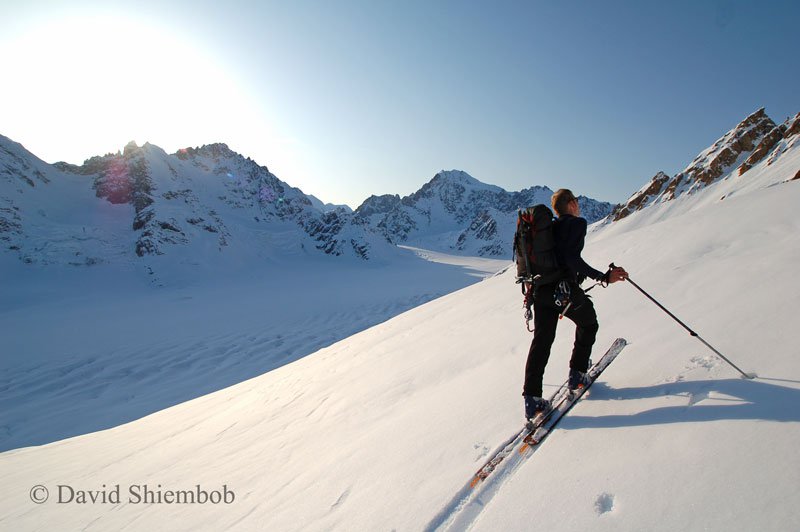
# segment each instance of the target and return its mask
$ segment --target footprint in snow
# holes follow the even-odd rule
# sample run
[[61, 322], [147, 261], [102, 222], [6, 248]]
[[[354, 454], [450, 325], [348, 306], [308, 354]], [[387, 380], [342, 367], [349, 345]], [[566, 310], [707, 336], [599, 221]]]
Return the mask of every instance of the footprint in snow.
[[599, 495], [595, 502], [595, 510], [598, 515], [602, 515], [606, 513], [610, 512], [614, 510], [614, 495], [607, 493], [603, 493]]
[[716, 367], [719, 363], [717, 359], [709, 355], [704, 356], [695, 356], [690, 359], [690, 364], [686, 366], [686, 370], [690, 370], [698, 368], [702, 368], [707, 370], [711, 370]]
[[489, 454], [490, 449], [484, 444], [481, 442], [473, 445], [473, 447], [478, 453], [477, 458], [476, 456], [475, 461], [479, 461], [480, 460]]

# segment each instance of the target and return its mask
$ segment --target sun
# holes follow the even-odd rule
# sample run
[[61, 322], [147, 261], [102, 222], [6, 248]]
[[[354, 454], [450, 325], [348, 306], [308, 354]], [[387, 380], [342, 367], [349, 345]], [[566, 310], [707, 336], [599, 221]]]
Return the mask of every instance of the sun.
[[250, 129], [254, 105], [228, 70], [210, 51], [171, 28], [138, 19], [106, 15], [60, 18], [39, 25], [3, 46], [4, 77], [12, 82], [0, 84], [0, 115], [2, 119], [2, 133], [26, 144], [35, 139], [28, 148], [50, 161], [81, 162], [76, 154], [86, 157], [99, 153], [86, 151], [103, 145], [109, 151], [115, 151], [131, 140], [139, 142], [150, 141], [167, 149], [224, 139], [227, 132]]

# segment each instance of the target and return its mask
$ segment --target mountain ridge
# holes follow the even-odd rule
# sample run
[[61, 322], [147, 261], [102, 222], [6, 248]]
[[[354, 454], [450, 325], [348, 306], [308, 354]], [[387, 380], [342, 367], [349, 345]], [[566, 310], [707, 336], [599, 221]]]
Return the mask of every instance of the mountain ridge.
[[[547, 186], [534, 186], [515, 192], [508, 192], [498, 186], [483, 183], [462, 170], [442, 170], [415, 192], [402, 198], [398, 195], [371, 196], [356, 209], [355, 213], [368, 219], [369, 223], [381, 230], [388, 240], [394, 243], [482, 256], [502, 256], [510, 254], [518, 210], [539, 203], [549, 204], [553, 191]], [[592, 222], [602, 219], [611, 212], [612, 204], [579, 196], [583, 216]]]
[[[727, 179], [743, 178], [754, 166], [765, 161], [767, 166], [771, 165], [792, 148], [796, 147], [800, 138], [800, 112], [780, 125], [775, 124], [762, 107], [748, 116], [709, 147], [700, 152], [684, 170], [672, 176], [660, 171], [625, 202], [615, 207], [610, 216], [610, 221], [618, 221], [649, 206], [671, 201], [682, 196], [690, 196], [711, 185]], [[787, 176], [785, 180], [800, 179], [800, 167], [793, 176]]]
[[[387, 260], [397, 252], [396, 245], [419, 243], [437, 251], [495, 257], [510, 255], [510, 237], [513, 233], [515, 210], [537, 202], [549, 203], [550, 188], [536, 186], [516, 193], [482, 182], [462, 170], [441, 171], [410, 196], [372, 196], [353, 212], [343, 206], [328, 205], [279, 179], [267, 168], [219, 143], [181, 149], [171, 155], [149, 141], [141, 146], [132, 141], [118, 152], [89, 158], [81, 165], [44, 163], [18, 144], [2, 136], [0, 195], [0, 239], [6, 242], [5, 251], [17, 252], [23, 262], [45, 264], [93, 265], [118, 260], [145, 260], [151, 272], [161, 256], [174, 256], [185, 264], [213, 261], [233, 247], [252, 247], [243, 254], [258, 257], [286, 254], [298, 257], [316, 253], [365, 260]], [[46, 213], [60, 202], [65, 187], [73, 193], [91, 191], [97, 200], [89, 200], [83, 192], [74, 211], [104, 210], [98, 200], [118, 207], [114, 229], [91, 227], [91, 222], [81, 218], [79, 231], [76, 218], [63, 211], [60, 219], [47, 218]], [[598, 206], [610, 212], [611, 205], [584, 198], [589, 213]], [[36, 235], [30, 222], [37, 213], [59, 227], [36, 223]], [[88, 227], [90, 233], [103, 233], [102, 237], [82, 239]], [[113, 258], [103, 251], [115, 241]], [[123, 216], [131, 216], [129, 230], [124, 229]]]
[[[462, 170], [441, 170], [411, 195], [372, 195], [353, 211], [343, 206], [330, 205], [280, 180], [267, 168], [219, 143], [181, 149], [170, 155], [156, 145], [129, 143], [119, 152], [88, 158], [81, 166], [60, 162], [49, 165], [11, 139], [0, 135], [0, 245], [5, 253], [16, 253], [24, 263], [84, 266], [116, 262], [143, 263], [149, 272], [163, 268], [167, 259], [187, 266], [225, 261], [239, 263], [288, 257], [293, 260], [316, 255], [380, 262], [394, 259], [398, 244], [454, 254], [489, 257], [510, 257], [517, 210], [538, 203], [549, 204], [553, 190], [543, 185], [512, 192], [481, 181]], [[800, 179], [800, 164], [794, 163], [800, 139], [800, 113], [778, 125], [760, 107], [699, 154], [682, 171], [672, 176], [660, 171], [625, 202], [616, 206], [579, 196], [582, 214], [589, 221], [606, 225], [646, 210], [655, 219], [662, 215], [650, 208], [678, 200], [686, 204], [702, 189], [718, 187], [718, 202], [741, 191]], [[779, 166], [780, 172], [766, 171]]]

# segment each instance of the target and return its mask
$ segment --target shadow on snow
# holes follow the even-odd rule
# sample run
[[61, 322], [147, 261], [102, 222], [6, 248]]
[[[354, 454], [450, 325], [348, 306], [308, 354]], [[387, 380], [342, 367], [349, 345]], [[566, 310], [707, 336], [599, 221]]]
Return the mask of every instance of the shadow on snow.
[[[800, 410], [793, 406], [800, 404], [800, 390], [765, 382], [761, 379], [751, 380], [738, 378], [732, 379], [675, 382], [644, 387], [622, 388], [612, 388], [600, 383], [594, 385], [592, 392], [596, 399], [619, 400], [638, 400], [659, 397], [685, 395], [688, 400], [686, 404], [654, 408], [633, 414], [617, 415], [586, 416], [568, 415], [559, 428], [568, 429], [591, 428], [614, 428], [675, 423], [691, 423], [724, 420], [761, 420], [783, 422], [800, 422]], [[728, 404], [701, 404], [705, 400], [730, 402]]]

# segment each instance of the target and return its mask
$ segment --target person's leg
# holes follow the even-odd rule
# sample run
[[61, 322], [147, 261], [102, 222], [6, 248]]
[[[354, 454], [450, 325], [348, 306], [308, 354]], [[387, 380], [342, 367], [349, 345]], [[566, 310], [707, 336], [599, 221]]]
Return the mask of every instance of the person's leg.
[[552, 290], [548, 291], [546, 287], [542, 287], [533, 305], [534, 315], [534, 336], [529, 351], [525, 371], [525, 380], [523, 388], [523, 395], [542, 397], [543, 376], [550, 354], [551, 347], [555, 337], [558, 320], [558, 312], [549, 302], [552, 298]]
[[566, 316], [575, 323], [576, 327], [575, 340], [572, 355], [570, 362], [570, 368], [582, 372], [587, 372], [589, 360], [599, 327], [595, 310], [591, 300], [587, 296], [578, 307], [567, 312]]

